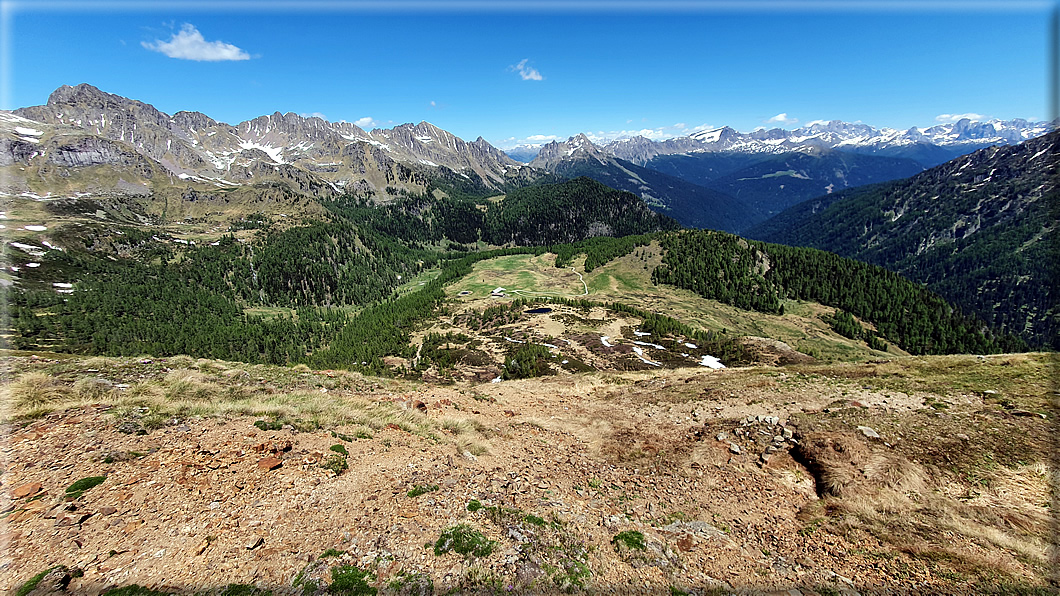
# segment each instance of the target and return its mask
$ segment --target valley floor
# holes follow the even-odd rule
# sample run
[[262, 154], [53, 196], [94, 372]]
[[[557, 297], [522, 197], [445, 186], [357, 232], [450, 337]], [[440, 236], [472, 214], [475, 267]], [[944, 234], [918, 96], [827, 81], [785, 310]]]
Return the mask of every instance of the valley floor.
[[[912, 358], [857, 364], [572, 374], [503, 383], [435, 385], [300, 368], [288, 369], [186, 358], [92, 358], [5, 356], [6, 386], [3, 448], [0, 589], [9, 594], [33, 576], [58, 564], [84, 573], [70, 579], [68, 593], [95, 594], [134, 583], [164, 592], [216, 592], [229, 584], [249, 584], [281, 594], [339, 585], [360, 569], [381, 593], [534, 593], [575, 592], [649, 594], [1054, 593], [1057, 545], [1055, 522], [1055, 392], [1050, 380], [1051, 356], [1041, 354]], [[88, 477], [106, 477], [98, 486], [70, 495], [67, 486]]]

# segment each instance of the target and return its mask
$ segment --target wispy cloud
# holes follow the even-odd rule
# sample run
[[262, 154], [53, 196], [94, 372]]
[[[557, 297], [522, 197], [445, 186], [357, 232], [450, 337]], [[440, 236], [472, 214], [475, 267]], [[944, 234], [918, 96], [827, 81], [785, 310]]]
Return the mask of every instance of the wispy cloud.
[[533, 80], [538, 81], [543, 80], [543, 77], [538, 70], [532, 67], [528, 66], [529, 59], [523, 59], [517, 64], [509, 67], [509, 69], [518, 73], [523, 80]]
[[780, 113], [770, 118], [765, 122], [769, 123], [792, 124], [799, 122], [797, 118], [789, 118], [788, 113]]
[[542, 142], [546, 142], [560, 139], [560, 137], [556, 135], [535, 134], [528, 136], [525, 140], [532, 143]]
[[357, 126], [361, 128], [371, 128], [376, 127], [376, 123], [373, 118], [367, 116], [358, 119], [353, 123]]
[[327, 121], [327, 117], [323, 113], [317, 112], [313, 112], [311, 113], [303, 113], [299, 114], [304, 118], [311, 118], [316, 117]]
[[962, 119], [979, 120], [983, 120], [984, 115], [973, 113], [966, 113], [964, 114], [941, 114], [935, 117], [936, 122], [951, 123], [956, 122]]
[[166, 41], [158, 40], [151, 42], [141, 42], [142, 46], [149, 50], [159, 52], [171, 58], [198, 61], [235, 61], [248, 60], [251, 56], [245, 51], [234, 45], [219, 41], [206, 41], [203, 36], [193, 25], [185, 23], [179, 32], [173, 34], [170, 40]]

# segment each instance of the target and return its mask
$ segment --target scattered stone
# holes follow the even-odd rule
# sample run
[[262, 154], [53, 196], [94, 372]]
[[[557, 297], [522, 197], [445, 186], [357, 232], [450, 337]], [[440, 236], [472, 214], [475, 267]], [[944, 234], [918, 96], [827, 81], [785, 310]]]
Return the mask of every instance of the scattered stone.
[[782, 435], [784, 439], [792, 439], [793, 437], [793, 430], [790, 428], [785, 427], [782, 432]]
[[100, 514], [104, 516], [113, 514], [117, 512], [116, 508], [108, 506], [100, 508]]
[[23, 484], [12, 491], [11, 496], [15, 499], [19, 499], [37, 494], [42, 488], [42, 483], [38, 482], [33, 482], [31, 483]]
[[413, 408], [422, 413], [427, 413], [427, 406], [423, 401], [416, 400], [413, 405]]
[[963, 433], [958, 433], [955, 435], [957, 439], [964, 441], [966, 441], [971, 440], [969, 436]]
[[120, 432], [124, 434], [144, 435], [148, 432], [143, 428], [139, 422], [128, 420], [119, 424], [116, 429]]
[[255, 536], [247, 542], [246, 547], [248, 550], [252, 550], [262, 545], [265, 540], [260, 536]]
[[741, 448], [735, 443], [730, 443], [729, 450], [732, 453], [737, 455], [741, 453]]
[[282, 466], [282, 460], [273, 456], [272, 456], [261, 459], [258, 463], [257, 467], [264, 470], [269, 471], [277, 468]]
[[877, 431], [876, 431], [870, 427], [864, 426], [858, 426], [857, 429], [865, 436], [869, 438], [879, 439], [880, 437]]
[[724, 431], [719, 433], [716, 437], [716, 441], [723, 442], [729, 439], [729, 433]]

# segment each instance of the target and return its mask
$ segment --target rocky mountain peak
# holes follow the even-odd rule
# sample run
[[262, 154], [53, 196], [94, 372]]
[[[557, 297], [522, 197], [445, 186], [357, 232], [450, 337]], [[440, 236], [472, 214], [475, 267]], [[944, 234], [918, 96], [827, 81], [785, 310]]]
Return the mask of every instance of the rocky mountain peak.
[[200, 112], [181, 111], [174, 114], [171, 119], [174, 125], [184, 129], [203, 130], [218, 125], [218, 122]]
[[122, 104], [130, 101], [125, 98], [104, 92], [87, 83], [82, 83], [75, 86], [62, 85], [50, 94], [47, 105], [52, 106], [75, 104], [87, 106], [97, 105], [101, 106], [107, 103]]

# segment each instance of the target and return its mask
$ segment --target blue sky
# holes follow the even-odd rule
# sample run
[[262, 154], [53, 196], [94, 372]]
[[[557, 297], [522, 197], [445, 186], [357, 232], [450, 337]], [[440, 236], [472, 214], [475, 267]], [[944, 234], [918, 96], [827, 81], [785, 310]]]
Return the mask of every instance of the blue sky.
[[564, 2], [404, 2], [391, 9], [379, 4], [330, 0], [306, 5], [286, 2], [76, 2], [3, 0], [4, 80], [1, 102], [4, 109], [44, 103], [56, 86], [86, 82], [103, 90], [150, 103], [167, 113], [191, 109], [232, 124], [278, 110], [384, 127], [427, 120], [469, 141], [481, 136], [499, 147], [588, 133], [599, 139], [642, 132], [659, 139], [723, 124], [745, 132], [760, 126], [794, 128], [815, 120], [839, 119], [895, 128], [926, 127], [956, 115], [1047, 120], [1049, 25], [1054, 2], [933, 2], [925, 10], [919, 2], [682, 2], [661, 4], [584, 1], [575, 6]]

